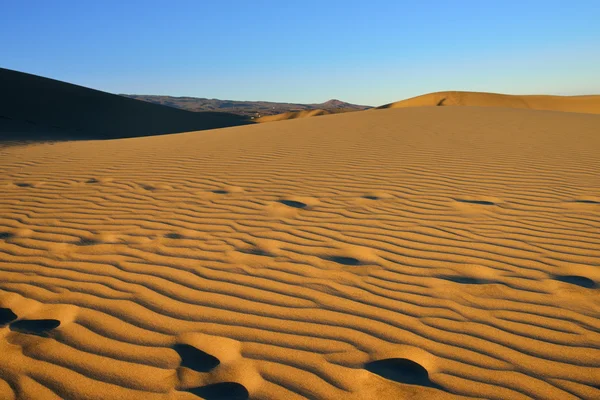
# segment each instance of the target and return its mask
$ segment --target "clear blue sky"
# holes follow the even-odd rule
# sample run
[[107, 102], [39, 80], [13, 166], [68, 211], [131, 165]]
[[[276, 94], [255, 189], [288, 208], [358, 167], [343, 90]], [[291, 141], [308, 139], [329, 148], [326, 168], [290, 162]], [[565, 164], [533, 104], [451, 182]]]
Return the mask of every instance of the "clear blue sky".
[[262, 100], [300, 102], [320, 102], [334, 98], [361, 104], [378, 105], [433, 91], [446, 90], [471, 90], [513, 93], [587, 94], [600, 92], [600, 1], [509, 0], [447, 1], [428, 0], [350, 1], [279, 1], [222, 0], [122, 1], [96, 0], [54, 1], [2, 0], [0, 10], [0, 66], [53, 78], [114, 93], [157, 94], [243, 100]]

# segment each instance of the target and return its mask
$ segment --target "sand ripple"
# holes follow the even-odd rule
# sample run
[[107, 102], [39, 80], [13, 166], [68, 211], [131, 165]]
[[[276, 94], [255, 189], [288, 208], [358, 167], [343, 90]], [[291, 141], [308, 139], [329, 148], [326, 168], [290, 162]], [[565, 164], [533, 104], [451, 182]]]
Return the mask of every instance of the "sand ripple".
[[93, 399], [381, 399], [420, 398], [555, 399], [600, 398], [600, 143], [600, 116], [519, 110], [438, 107], [373, 111], [186, 134], [114, 141], [46, 144], [0, 148], [0, 354], [0, 399], [48, 398]]

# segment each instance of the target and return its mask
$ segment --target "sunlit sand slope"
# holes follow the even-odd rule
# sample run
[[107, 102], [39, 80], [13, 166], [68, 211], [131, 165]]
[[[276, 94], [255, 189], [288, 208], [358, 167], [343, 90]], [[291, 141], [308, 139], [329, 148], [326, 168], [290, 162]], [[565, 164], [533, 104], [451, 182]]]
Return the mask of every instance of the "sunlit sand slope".
[[320, 109], [314, 110], [309, 110], [289, 112], [272, 115], [265, 116], [257, 118], [253, 121], [260, 123], [265, 122], [271, 122], [310, 117], [326, 115], [331, 114], [331, 111], [324, 110]]
[[493, 108], [432, 107], [345, 114], [187, 134], [111, 141], [44, 144], [0, 149], [0, 399], [452, 399], [456, 398], [517, 399], [600, 399], [600, 117], [592, 115]]
[[521, 108], [530, 109], [600, 114], [600, 95], [574, 96], [530, 95], [510, 95], [493, 93], [450, 91], [427, 94], [385, 105], [378, 108], [395, 108], [410, 107], [433, 106], [475, 106]]

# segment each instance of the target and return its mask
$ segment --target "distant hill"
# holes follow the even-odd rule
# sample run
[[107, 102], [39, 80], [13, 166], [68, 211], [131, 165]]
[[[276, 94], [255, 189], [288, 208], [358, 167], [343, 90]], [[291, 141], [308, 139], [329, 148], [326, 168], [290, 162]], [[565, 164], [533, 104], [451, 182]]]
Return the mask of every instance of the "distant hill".
[[0, 68], [0, 140], [64, 140], [87, 139], [107, 139], [155, 135], [226, 127], [251, 123], [247, 117], [223, 112], [212, 112], [196, 113], [149, 103], [30, 74]]
[[513, 95], [479, 92], [451, 91], [445, 91], [426, 94], [378, 107], [377, 109], [410, 107], [433, 106], [471, 106], [494, 107], [520, 108], [531, 109], [600, 114], [600, 95], [566, 96], [540, 95]]
[[348, 111], [355, 111], [368, 109], [373, 107], [361, 105], [357, 105], [333, 99], [323, 103], [315, 104], [283, 103], [260, 101], [240, 101], [187, 97], [178, 97], [154, 95], [145, 95], [121, 94], [123, 96], [134, 99], [195, 112], [208, 111], [212, 111], [227, 112], [239, 115], [258, 118], [264, 116], [286, 113], [320, 109], [333, 112]]

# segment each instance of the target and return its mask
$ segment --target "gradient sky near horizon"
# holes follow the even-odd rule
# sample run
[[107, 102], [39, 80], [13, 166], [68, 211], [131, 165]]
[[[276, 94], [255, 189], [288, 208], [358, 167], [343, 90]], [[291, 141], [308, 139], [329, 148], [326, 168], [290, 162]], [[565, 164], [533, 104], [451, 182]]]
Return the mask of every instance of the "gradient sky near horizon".
[[450, 90], [467, 90], [522, 94], [583, 94], [600, 93], [600, 1], [508, 1], [393, 1], [300, 1], [133, 1], [60, 1], [3, 0], [0, 10], [0, 67], [31, 73], [114, 93], [155, 94], [241, 100], [259, 100], [313, 103], [335, 98], [359, 104], [379, 105], [433, 91]]

